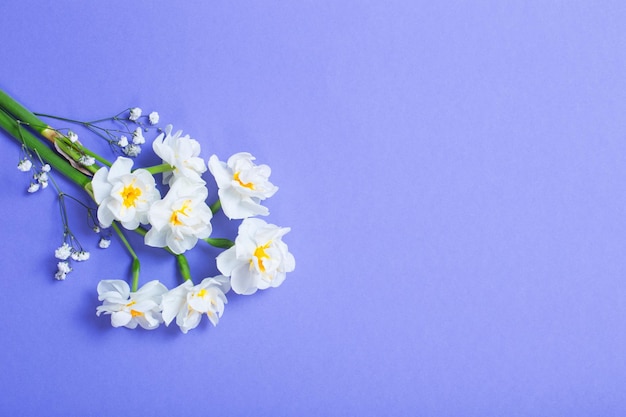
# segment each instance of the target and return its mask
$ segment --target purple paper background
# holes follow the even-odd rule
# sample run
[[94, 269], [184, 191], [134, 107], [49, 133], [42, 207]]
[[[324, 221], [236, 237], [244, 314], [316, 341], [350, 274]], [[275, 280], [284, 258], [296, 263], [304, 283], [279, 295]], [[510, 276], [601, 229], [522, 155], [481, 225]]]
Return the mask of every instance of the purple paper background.
[[[269, 222], [293, 228], [285, 238], [298, 264], [281, 287], [249, 296], [231, 295], [221, 323], [214, 329], [206, 322], [185, 336], [174, 326], [151, 331], [112, 329], [107, 317], [95, 317], [98, 280], [129, 277], [129, 258], [117, 240], [108, 251], [100, 251], [76, 209], [73, 227], [93, 258], [77, 266], [65, 282], [54, 282], [54, 251], [63, 237], [53, 190], [27, 196], [28, 177], [15, 169], [20, 149], [6, 134], [0, 134], [0, 235], [4, 237], [0, 286], [0, 409], [3, 415], [273, 415], [574, 416], [625, 415], [626, 349], [626, 192], [626, 5], [622, 2], [502, 2], [330, 1], [192, 2], [40, 2], [2, 2], [0, 87], [34, 110], [83, 119], [99, 118], [131, 106], [160, 111], [162, 122], [184, 130], [202, 143], [204, 157], [249, 151], [273, 168], [272, 180], [281, 190], [268, 202]], [[158, 250], [139, 248], [143, 280], [160, 279], [170, 287], [177, 284], [175, 261]], [[216, 274], [214, 258], [219, 252], [202, 245], [189, 256], [195, 279]], [[233, 232], [236, 226], [217, 219], [215, 229]], [[60, 178], [64, 191], [82, 195]], [[147, 148], [141, 160], [155, 163]]]

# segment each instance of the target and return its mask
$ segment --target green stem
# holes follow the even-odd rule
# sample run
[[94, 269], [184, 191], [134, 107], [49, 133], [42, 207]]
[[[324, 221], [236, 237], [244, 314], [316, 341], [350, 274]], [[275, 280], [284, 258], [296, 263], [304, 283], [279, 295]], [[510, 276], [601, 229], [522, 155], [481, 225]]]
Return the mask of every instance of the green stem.
[[144, 237], [147, 233], [147, 231], [140, 226], [133, 230], [133, 231]]
[[107, 118], [100, 119], [88, 122], [85, 122], [89, 124], [93, 124], [97, 123], [111, 120], [116, 121], [120, 121], [125, 123], [125, 120], [120, 119], [119, 116], [131, 110], [129, 109], [126, 109], [120, 112], [114, 116]]
[[[73, 167], [63, 158], [54, 151], [42, 141], [36, 137], [29, 131], [24, 128], [22, 122], [17, 120], [5, 111], [0, 111], [0, 126], [10, 134], [15, 139], [23, 145], [39, 154], [42, 159], [71, 180], [83, 188], [90, 183], [90, 179], [86, 176], [78, 171]], [[3, 104], [2, 99], [2, 94], [0, 94], [0, 107]]]
[[58, 136], [55, 140], [55, 144], [58, 150], [63, 154], [74, 161], [83, 169], [89, 172], [93, 175], [99, 168], [99, 167], [95, 165], [85, 166], [79, 163], [81, 158], [84, 154], [93, 154], [77, 142], [73, 144], [66, 136]]
[[[125, 112], [122, 112], [112, 117], [87, 122], [58, 116], [41, 113], [34, 113], [36, 116], [54, 119], [70, 123], [81, 125], [100, 137], [109, 142], [112, 142], [110, 132], [114, 132], [122, 134], [133, 134], [128, 128], [125, 121], [117, 117]], [[99, 126], [95, 123], [105, 122], [106, 121], [114, 121], [121, 122], [126, 128], [126, 130], [114, 129], [110, 129]], [[106, 133], [109, 137], [104, 136], [101, 132]]]
[[165, 163], [161, 164], [144, 168], [146, 170], [150, 173], [154, 175], [155, 174], [164, 172], [173, 171], [174, 168], [169, 164]]
[[[68, 145], [64, 146], [63, 141], [58, 139], [64, 138], [64, 136], [54, 129], [7, 94], [0, 89], [0, 107], [4, 110], [16, 120], [19, 120], [21, 124], [28, 125], [51, 142], [55, 142], [70, 156], [77, 161], [84, 154], [91, 156], [107, 166], [111, 166], [111, 163], [97, 154], [87, 149], [79, 143], [72, 143], [68, 141]], [[93, 173], [97, 170], [97, 167], [92, 166], [85, 168]], [[61, 118], [56, 119], [77, 123], [82, 123], [71, 119]], [[45, 117], [50, 115], [41, 115]]]
[[37, 113], [39, 112], [33, 113], [33, 114], [39, 117], [44, 117], [53, 119], [81, 125], [86, 125], [87, 123], [80, 121], [63, 117], [51, 115], [43, 113]]
[[140, 268], [140, 263], [138, 258], [135, 252], [130, 244], [119, 227], [116, 222], [112, 222], [112, 226], [115, 231], [116, 232], [133, 259], [132, 266], [132, 282], [131, 291], [136, 292], [138, 288], [138, 283]]
[[48, 125], [36, 116], [22, 105], [7, 94], [4, 91], [0, 90], [0, 106], [8, 113], [12, 115], [14, 119], [19, 120], [25, 124], [29, 125], [39, 133], [42, 134], [48, 129], [52, 130]]
[[214, 214], [221, 209], [221, 201], [218, 199], [217, 201], [210, 205], [210, 208], [212, 212], [212, 214]]
[[[97, 123], [108, 121], [116, 121], [121, 120], [117, 117], [127, 111], [126, 109], [125, 111], [121, 112], [114, 116], [106, 118], [90, 121], [82, 121], [59, 116], [42, 113], [34, 113], [36, 116], [49, 118], [62, 121], [85, 126], [86, 127], [90, 125], [94, 125]], [[98, 126], [93, 126], [98, 128]]]
[[224, 238], [207, 238], [202, 240], [213, 246], [219, 248], [227, 249], [235, 245], [236, 244], [232, 241], [228, 239]]
[[189, 265], [186, 258], [183, 254], [177, 254], [176, 257], [179, 269], [184, 281], [189, 281], [193, 283], [193, 281], [191, 278], [190, 270]]
[[[189, 265], [186, 258], [184, 254], [177, 254], [172, 251], [169, 247], [165, 247], [161, 249], [163, 249], [172, 255], [176, 257], [179, 270], [184, 281], [188, 280], [192, 282]], [[142, 236], [146, 236], [147, 232], [143, 227], [139, 227], [133, 230]]]

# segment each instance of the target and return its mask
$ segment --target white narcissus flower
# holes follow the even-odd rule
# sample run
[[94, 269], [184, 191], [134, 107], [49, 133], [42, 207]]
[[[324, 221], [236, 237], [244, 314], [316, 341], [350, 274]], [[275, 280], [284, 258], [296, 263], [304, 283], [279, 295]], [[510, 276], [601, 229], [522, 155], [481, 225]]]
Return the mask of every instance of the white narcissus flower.
[[132, 230], [138, 227], [140, 223], [144, 224], [148, 223], [148, 212], [153, 202], [159, 200], [160, 195], [153, 177], [147, 170], [137, 169], [131, 173], [133, 162], [130, 158], [118, 157], [109, 170], [105, 167], [100, 168], [93, 176], [92, 183], [94, 199], [98, 205], [97, 217], [103, 227], [109, 227], [114, 220], [120, 221], [125, 228]]
[[146, 245], [157, 247], [169, 247], [175, 254], [180, 254], [194, 247], [199, 239], [203, 239], [210, 236], [212, 229], [211, 222], [212, 212], [205, 202], [208, 192], [203, 183], [196, 182], [183, 177], [174, 182], [166, 196], [161, 200], [153, 203], [149, 211], [148, 218], [152, 227], [145, 236]]
[[228, 302], [225, 295], [230, 289], [228, 278], [222, 275], [211, 278], [206, 278], [199, 284], [194, 286], [191, 281], [187, 281], [163, 295], [162, 304], [162, 317], [167, 326], [176, 318], [176, 323], [184, 334], [188, 331], [197, 327], [203, 314], [206, 314], [209, 319], [214, 326], [218, 324], [219, 319], [222, 315], [224, 310], [224, 305]]
[[219, 161], [216, 155], [211, 156], [208, 163], [209, 170], [213, 175], [219, 188], [218, 193], [222, 208], [226, 216], [231, 219], [241, 219], [258, 215], [268, 215], [270, 211], [259, 203], [272, 195], [279, 189], [268, 180], [272, 170], [266, 165], [256, 165], [252, 162], [255, 158], [251, 154], [243, 152], [231, 156], [226, 163]]
[[241, 223], [234, 246], [223, 252], [217, 258], [217, 267], [221, 273], [231, 278], [231, 285], [234, 292], [246, 295], [253, 294], [259, 289], [266, 289], [270, 287], [278, 287], [284, 281], [287, 272], [295, 270], [295, 260], [292, 254], [288, 252], [288, 247], [281, 239], [290, 229], [276, 226], [259, 219], [248, 218]]
[[156, 328], [163, 322], [160, 305], [162, 300], [162, 296], [167, 292], [167, 288], [162, 284], [156, 280], [148, 282], [136, 292], [131, 292], [127, 283], [122, 280], [104, 280], [99, 283], [97, 288], [98, 294], [98, 299], [104, 303], [96, 308], [96, 313], [99, 317], [102, 313], [111, 315], [111, 323], [113, 327], [119, 327], [123, 326], [132, 329], [136, 328], [138, 325], [145, 329], [151, 330]]
[[207, 169], [203, 159], [198, 156], [201, 150], [200, 143], [188, 135], [182, 136], [182, 130], [177, 131], [174, 135], [171, 134], [172, 130], [172, 125], [167, 125], [164, 132], [157, 137], [152, 144], [154, 152], [166, 163], [170, 165], [174, 168], [172, 172], [165, 172], [163, 175], [163, 183], [171, 185], [176, 178], [185, 177], [198, 182], [203, 182], [201, 176]]

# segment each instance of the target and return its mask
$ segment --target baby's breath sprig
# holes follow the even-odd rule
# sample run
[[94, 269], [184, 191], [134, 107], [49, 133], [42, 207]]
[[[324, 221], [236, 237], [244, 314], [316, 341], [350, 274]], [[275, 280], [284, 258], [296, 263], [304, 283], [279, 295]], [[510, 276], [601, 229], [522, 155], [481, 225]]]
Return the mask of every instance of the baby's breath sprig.
[[[146, 116], [142, 116], [142, 109], [138, 107], [133, 107], [122, 111], [112, 116], [90, 121], [84, 121], [63, 117], [42, 113], [33, 113], [37, 116], [66, 122], [72, 124], [82, 126], [101, 139], [107, 142], [114, 153], [134, 157], [140, 154], [141, 150], [141, 145], [145, 143], [144, 133], [148, 132], [153, 129], [160, 133], [160, 128], [156, 126], [159, 120], [159, 114], [155, 111]], [[77, 134], [68, 128], [58, 129], [59, 132], [68, 132], [64, 135], [73, 143], [76, 143], [78, 138]], [[104, 123], [113, 123], [115, 127], [107, 127]], [[110, 166], [112, 164], [101, 161], [106, 165]]]
[[97, 226], [97, 219], [94, 208], [84, 203], [79, 199], [68, 194], [62, 191], [50, 172], [51, 168], [49, 164], [45, 163], [37, 151], [35, 150], [31, 152], [25, 145], [22, 145], [22, 152], [23, 156], [18, 165], [18, 170], [26, 172], [33, 172], [32, 177], [33, 179], [27, 191], [32, 193], [38, 190], [47, 188], [50, 183], [55, 190], [59, 201], [60, 217], [63, 228], [63, 237], [61, 246], [55, 250], [55, 257], [59, 260], [55, 277], [58, 280], [65, 280], [66, 276], [73, 270], [69, 263], [72, 261], [80, 262], [87, 260], [90, 256], [89, 252], [85, 250], [76, 236], [71, 230], [69, 218], [66, 205], [66, 199], [70, 199], [84, 208], [87, 214], [88, 223], [92, 228]]
[[[87, 261], [90, 257], [90, 253], [82, 245], [76, 236], [71, 230], [69, 217], [66, 204], [67, 199], [76, 203], [86, 210], [88, 223], [93, 224], [94, 220], [93, 208], [88, 206], [80, 200], [70, 195], [59, 190], [57, 186], [53, 183], [56, 189], [59, 202], [60, 216], [63, 228], [63, 243], [55, 252], [55, 257], [61, 261], [58, 264], [59, 269], [55, 275], [55, 279], [63, 280], [72, 269], [69, 263], [72, 260], [78, 262]], [[64, 266], [59, 264], [64, 263]]]

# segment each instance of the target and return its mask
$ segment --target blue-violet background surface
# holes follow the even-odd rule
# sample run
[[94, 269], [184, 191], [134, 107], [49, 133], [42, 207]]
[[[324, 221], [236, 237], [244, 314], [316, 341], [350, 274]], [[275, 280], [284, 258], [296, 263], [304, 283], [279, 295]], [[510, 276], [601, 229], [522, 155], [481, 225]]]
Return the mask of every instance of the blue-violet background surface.
[[[0, 134], [0, 234], [3, 238], [0, 289], [0, 409], [3, 415], [38, 416], [132, 415], [525, 416], [622, 416], [626, 414], [626, 281], [626, 3], [618, 1], [318, 1], [164, 1], [48, 2], [2, 1], [0, 87], [36, 111], [92, 120], [134, 106], [161, 113], [162, 124], [172, 123], [201, 142], [205, 158], [248, 151], [273, 168], [271, 179], [281, 190], [266, 203], [272, 213], [266, 221], [293, 229], [285, 238], [298, 264], [281, 287], [246, 296], [231, 295], [220, 325], [211, 328], [208, 320], [185, 336], [175, 326], [152, 331], [112, 329], [108, 317], [95, 317], [99, 279], [129, 279], [129, 257], [118, 240], [103, 252], [76, 208], [73, 227], [93, 257], [76, 267], [65, 282], [54, 281], [54, 250], [63, 239], [57, 201], [51, 189], [27, 196], [28, 176], [16, 170], [20, 148], [5, 134]], [[178, 285], [175, 261], [158, 249], [140, 249], [143, 282], [157, 278], [170, 287]], [[195, 279], [217, 274], [214, 258], [220, 252], [202, 245], [189, 257]], [[214, 228], [234, 235], [237, 226], [220, 218]], [[81, 196], [79, 191], [57, 175], [63, 190]], [[141, 161], [157, 161], [146, 146]], [[210, 175], [206, 177], [214, 197], [216, 191]]]

